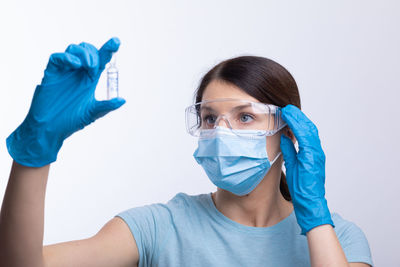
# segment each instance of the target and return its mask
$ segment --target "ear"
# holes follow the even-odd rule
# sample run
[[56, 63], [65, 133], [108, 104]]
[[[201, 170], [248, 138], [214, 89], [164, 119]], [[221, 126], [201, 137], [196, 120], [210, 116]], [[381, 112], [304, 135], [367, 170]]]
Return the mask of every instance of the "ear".
[[287, 126], [286, 125], [283, 129], [283, 134], [284, 134], [291, 139], [294, 144], [295, 144], [297, 140], [296, 139], [291, 129]]

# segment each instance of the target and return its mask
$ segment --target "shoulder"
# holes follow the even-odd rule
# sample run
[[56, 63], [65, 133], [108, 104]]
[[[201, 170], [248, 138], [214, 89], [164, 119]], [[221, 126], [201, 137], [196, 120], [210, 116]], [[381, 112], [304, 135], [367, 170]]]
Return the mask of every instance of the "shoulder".
[[339, 239], [343, 240], [341, 241], [345, 241], [348, 239], [357, 237], [358, 238], [363, 238], [366, 242], [366, 238], [363, 232], [360, 227], [353, 222], [350, 221], [343, 218], [342, 216], [335, 212], [334, 212], [330, 215], [332, 215], [332, 219], [335, 225], [335, 231]]
[[201, 207], [205, 205], [206, 201], [207, 194], [191, 195], [184, 193], [180, 192], [175, 195], [172, 199], [165, 203], [155, 203], [131, 208], [121, 212], [116, 215], [120, 217], [131, 224], [136, 222], [141, 221], [147, 225], [151, 225], [155, 222], [166, 222], [170, 221], [175, 217], [180, 217], [181, 214], [187, 214], [189, 210], [196, 210]]
[[169, 238], [171, 233], [175, 231], [183, 224], [187, 223], [186, 219], [191, 217], [192, 211], [201, 205], [201, 203], [206, 194], [198, 195], [189, 195], [185, 193], [178, 193], [166, 203], [155, 203], [131, 208], [123, 211], [117, 214], [116, 217], [120, 217], [128, 226], [136, 242], [142, 265], [146, 266], [154, 257], [158, 257], [156, 251], [160, 251], [161, 247]]
[[334, 212], [332, 215], [332, 219], [334, 223], [335, 227], [334, 229], [349, 262], [364, 262], [372, 265], [372, 259], [369, 244], [367, 239], [364, 233], [360, 227], [353, 222], [350, 221], [343, 218], [338, 213]]

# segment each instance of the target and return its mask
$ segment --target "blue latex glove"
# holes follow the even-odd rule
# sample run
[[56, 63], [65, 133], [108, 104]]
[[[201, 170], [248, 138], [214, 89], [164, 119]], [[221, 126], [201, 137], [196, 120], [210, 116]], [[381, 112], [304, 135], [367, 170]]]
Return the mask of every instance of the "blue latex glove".
[[292, 141], [282, 133], [281, 138], [281, 149], [285, 163], [287, 184], [291, 195], [298, 224], [301, 226], [301, 234], [304, 235], [313, 228], [320, 225], [327, 224], [334, 226], [325, 196], [325, 155], [322, 149], [316, 126], [308, 119], [302, 111], [295, 106], [288, 105], [282, 109], [282, 119], [286, 122], [298, 141], [299, 151], [297, 152]]
[[29, 111], [24, 121], [6, 140], [8, 151], [12, 158], [21, 165], [33, 167], [40, 167], [56, 161], [58, 153], [65, 139], [75, 132], [82, 129], [97, 119], [118, 108], [124, 104], [125, 100], [121, 98], [115, 98], [110, 100], [100, 101], [95, 100], [95, 89], [100, 76], [106, 65], [110, 60], [113, 52], [118, 50], [120, 43], [119, 38], [112, 38], [98, 51], [92, 44], [82, 43], [78, 45], [70, 45], [64, 53], [55, 53], [51, 55], [41, 83], [36, 88]]

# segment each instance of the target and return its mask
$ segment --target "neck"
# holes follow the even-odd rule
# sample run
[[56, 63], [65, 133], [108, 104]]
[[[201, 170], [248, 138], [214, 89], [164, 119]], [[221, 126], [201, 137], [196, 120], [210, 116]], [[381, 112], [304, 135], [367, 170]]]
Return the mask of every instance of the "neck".
[[230, 192], [220, 188], [212, 194], [212, 198], [217, 209], [224, 215], [232, 220], [244, 225], [256, 227], [266, 227], [274, 225], [288, 216], [293, 210], [293, 206], [291, 202], [284, 199], [279, 189], [282, 163], [282, 157], [279, 157], [261, 182], [253, 191], [246, 195], [242, 196], [238, 196]]

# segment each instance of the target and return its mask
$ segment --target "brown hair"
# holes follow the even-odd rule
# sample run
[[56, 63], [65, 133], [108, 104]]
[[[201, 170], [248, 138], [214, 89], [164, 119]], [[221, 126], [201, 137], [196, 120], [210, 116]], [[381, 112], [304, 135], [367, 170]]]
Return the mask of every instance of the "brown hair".
[[[292, 76], [283, 66], [272, 60], [263, 57], [251, 56], [242, 56], [222, 61], [205, 74], [201, 80], [200, 84], [195, 93], [195, 102], [201, 102], [204, 90], [212, 80], [221, 80], [233, 84], [251, 96], [263, 103], [271, 104], [282, 107], [291, 104], [301, 108], [300, 98], [297, 84]], [[280, 184], [280, 189], [281, 193], [286, 200], [291, 201], [291, 197], [288, 188], [285, 175], [282, 170]]]

